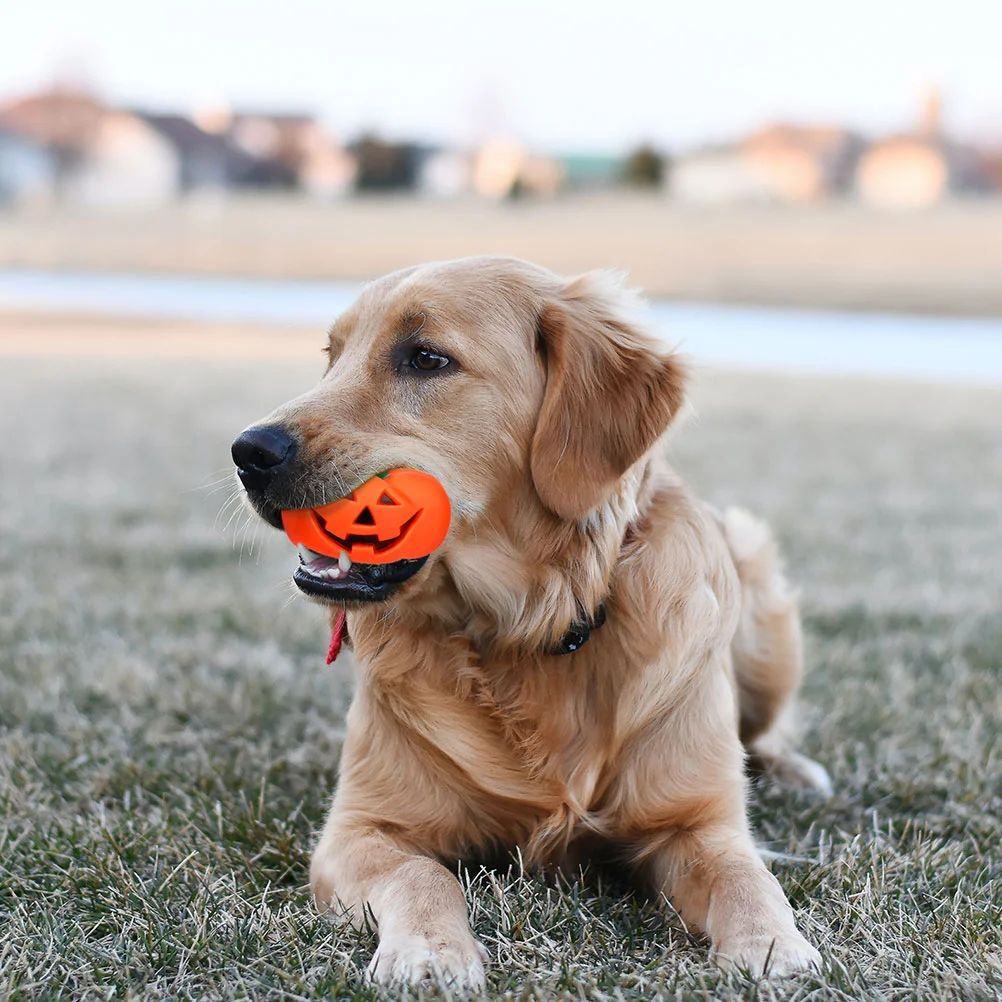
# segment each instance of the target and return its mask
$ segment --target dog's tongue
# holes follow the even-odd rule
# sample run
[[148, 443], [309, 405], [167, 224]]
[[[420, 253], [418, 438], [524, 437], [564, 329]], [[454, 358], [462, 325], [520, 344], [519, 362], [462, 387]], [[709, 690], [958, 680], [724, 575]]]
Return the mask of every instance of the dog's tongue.
[[336, 613], [333, 620], [331, 640], [326, 659], [326, 664], [329, 665], [333, 663], [339, 655], [343, 640], [346, 633], [346, 614], [344, 609], [340, 609]]

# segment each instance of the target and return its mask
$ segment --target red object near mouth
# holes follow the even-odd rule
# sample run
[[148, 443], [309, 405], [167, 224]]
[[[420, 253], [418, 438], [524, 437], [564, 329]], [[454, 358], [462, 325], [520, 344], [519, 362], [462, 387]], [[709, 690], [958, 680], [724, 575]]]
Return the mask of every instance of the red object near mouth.
[[344, 609], [339, 609], [334, 615], [332, 622], [332, 634], [330, 643], [326, 658], [326, 664], [329, 665], [333, 663], [339, 655], [344, 638], [347, 632], [346, 621], [346, 613]]
[[290, 540], [316, 553], [336, 558], [343, 552], [354, 562], [365, 564], [385, 564], [427, 556], [443, 542], [447, 534], [451, 518], [451, 507], [448, 496], [437, 479], [424, 472], [402, 468], [371, 478], [342, 499], [320, 507], [282, 511], [283, 526]]

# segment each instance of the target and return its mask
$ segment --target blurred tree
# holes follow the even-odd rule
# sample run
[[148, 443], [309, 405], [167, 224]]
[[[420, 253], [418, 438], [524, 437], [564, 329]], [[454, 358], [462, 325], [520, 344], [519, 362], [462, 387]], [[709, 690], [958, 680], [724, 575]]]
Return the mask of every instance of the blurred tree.
[[422, 152], [415, 144], [386, 142], [368, 133], [348, 147], [348, 152], [356, 158], [358, 165], [355, 186], [358, 191], [375, 191], [412, 190], [416, 187]]
[[643, 144], [631, 151], [624, 164], [624, 176], [627, 184], [634, 187], [656, 188], [661, 186], [665, 177], [668, 165], [667, 157], [649, 144]]

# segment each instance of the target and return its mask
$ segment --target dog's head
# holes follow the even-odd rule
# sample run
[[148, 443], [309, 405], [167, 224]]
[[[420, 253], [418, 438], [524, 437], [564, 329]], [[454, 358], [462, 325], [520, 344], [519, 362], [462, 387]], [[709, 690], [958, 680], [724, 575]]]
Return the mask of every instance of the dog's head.
[[354, 305], [334, 323], [329, 335], [329, 365], [320, 383], [243, 433], [233, 445], [233, 456], [251, 504], [266, 521], [280, 528], [282, 510], [324, 505], [342, 497], [376, 474], [402, 466], [431, 473], [447, 489], [454, 516], [448, 539], [429, 559], [381, 565], [357, 565], [332, 577], [331, 560], [307, 553], [295, 581], [310, 596], [334, 604], [384, 600], [419, 589], [437, 564], [481, 538], [503, 536], [512, 547], [528, 530], [572, 531], [609, 500], [628, 471], [653, 447], [683, 403], [683, 366], [627, 319], [629, 300], [614, 280], [601, 272], [566, 281], [545, 270], [514, 259], [476, 258], [406, 269], [368, 285]]

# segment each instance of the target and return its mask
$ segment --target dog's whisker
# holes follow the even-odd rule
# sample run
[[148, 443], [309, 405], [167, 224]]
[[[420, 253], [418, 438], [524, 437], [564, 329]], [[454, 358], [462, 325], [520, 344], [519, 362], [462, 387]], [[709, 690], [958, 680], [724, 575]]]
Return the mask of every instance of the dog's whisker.
[[[210, 497], [224, 490], [233, 483], [232, 478], [225, 478], [219, 482], [210, 489], [206, 489], [206, 495]], [[238, 489], [242, 491], [243, 487], [238, 485]]]
[[241, 560], [246, 549], [248, 558], [252, 557], [254, 553], [254, 547], [261, 522], [250, 514], [239, 530], [240, 538], [240, 556]]
[[[248, 520], [253, 516], [244, 506], [237, 504], [233, 509], [222, 529], [222, 533], [225, 535], [229, 529], [230, 526], [235, 518], [242, 514], [245, 515]], [[234, 533], [234, 542], [236, 537]]]
[[255, 515], [239, 508], [235, 515], [239, 514], [243, 514], [243, 521], [238, 524], [233, 533], [233, 541], [232, 545], [235, 550], [239, 542], [242, 551], [242, 538]]
[[234, 469], [230, 467], [217, 470], [207, 474], [206, 477], [211, 477], [215, 479], [204, 481], [194, 486], [185, 489], [181, 493], [191, 493], [203, 491], [209, 491], [210, 495], [218, 487], [234, 480]]
[[227, 501], [218, 511], [213, 522], [213, 528], [219, 531], [225, 536], [226, 530], [229, 520], [232, 519], [234, 511], [239, 509], [233, 505], [231, 501]]
[[[241, 507], [240, 503], [243, 496], [243, 489], [234, 489], [233, 493], [223, 501], [218, 510], [213, 523], [213, 527], [219, 529], [219, 522], [225, 517], [231, 508], [238, 511]], [[225, 526], [223, 530], [225, 533]]]

